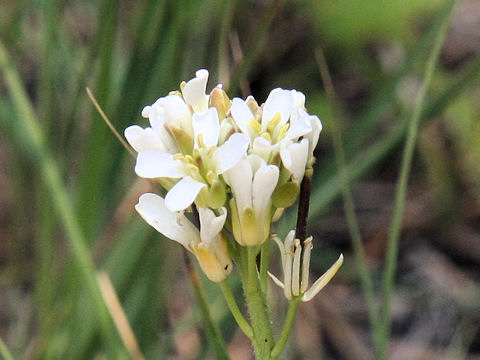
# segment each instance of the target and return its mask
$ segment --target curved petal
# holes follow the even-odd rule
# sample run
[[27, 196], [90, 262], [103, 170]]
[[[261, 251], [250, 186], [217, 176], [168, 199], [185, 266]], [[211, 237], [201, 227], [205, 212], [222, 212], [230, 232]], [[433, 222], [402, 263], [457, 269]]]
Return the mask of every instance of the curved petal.
[[256, 135], [254, 131], [249, 124], [250, 119], [251, 120], [255, 118], [252, 112], [245, 101], [239, 98], [234, 98], [230, 109], [232, 117], [236, 124], [242, 132], [248, 135], [252, 140]]
[[291, 90], [292, 95], [294, 99], [294, 107], [292, 112], [290, 121], [292, 124], [296, 122], [299, 118], [303, 117], [306, 113], [305, 106], [305, 96], [302, 92], [295, 90]]
[[139, 126], [136, 125], [127, 127], [124, 132], [125, 137], [134, 150], [138, 152], [147, 151], [154, 151], [165, 152], [166, 149], [158, 135], [152, 128], [148, 127], [144, 129]]
[[165, 118], [164, 109], [159, 106], [152, 106], [149, 111], [149, 121], [153, 130], [157, 133], [165, 147], [168, 152], [173, 153], [177, 153], [177, 147], [174, 140], [169, 132], [165, 127]]
[[197, 139], [198, 135], [201, 135], [203, 143], [205, 144], [207, 148], [217, 145], [219, 137], [220, 129], [218, 114], [216, 108], [212, 107], [207, 110], [195, 113], [192, 118], [193, 130], [194, 134], [195, 146], [198, 148], [200, 144], [197, 143]]
[[252, 180], [253, 176], [251, 167], [249, 162], [245, 159], [241, 159], [237, 164], [228, 170], [223, 174], [225, 180], [231, 188], [237, 204], [237, 208], [240, 214], [246, 207], [252, 207]]
[[225, 143], [215, 150], [212, 156], [213, 161], [216, 165], [216, 170], [217, 174], [221, 174], [233, 167], [245, 154], [247, 150], [249, 145], [249, 141], [248, 137], [244, 134], [240, 133], [233, 133], [228, 139]]
[[322, 130], [322, 124], [320, 120], [317, 116], [313, 115], [309, 115], [308, 118], [312, 127], [312, 131], [304, 136], [308, 139], [309, 139], [309, 151], [310, 157], [313, 156], [313, 152], [318, 142], [319, 136]]
[[268, 271], [269, 272], [267, 272], [270, 277], [274, 282], [277, 285], [281, 288], [284, 289], [285, 287], [283, 283], [274, 275]]
[[144, 220], [158, 231], [168, 238], [178, 242], [188, 249], [189, 244], [199, 242], [198, 231], [195, 227], [184, 215], [172, 212], [167, 209], [163, 198], [153, 193], [145, 193], [140, 196], [139, 201], [134, 207]]
[[343, 254], [341, 254], [336, 262], [312, 285], [310, 289], [305, 292], [301, 300], [305, 302], [310, 300], [322, 290], [330, 281], [336, 273], [343, 263]]
[[266, 139], [263, 137], [259, 136], [254, 139], [252, 147], [252, 152], [262, 157], [265, 161], [269, 161], [271, 155], [275, 148], [275, 145], [273, 145]]
[[279, 176], [279, 170], [277, 166], [273, 165], [267, 165], [262, 167], [256, 172], [253, 180], [252, 189], [252, 200], [253, 208], [256, 214], [262, 216], [270, 216], [270, 209], [271, 197], [274, 190], [277, 184]]
[[171, 154], [162, 152], [152, 151], [143, 151], [138, 154], [135, 170], [138, 176], [146, 178], [156, 178], [160, 177], [179, 178], [184, 176], [183, 166], [180, 160], [175, 160]]
[[291, 91], [282, 89], [281, 88], [277, 88], [271, 91], [264, 105], [262, 117], [262, 131], [266, 131], [269, 121], [274, 117], [276, 113], [280, 113], [281, 117], [279, 124], [276, 126], [281, 126], [287, 122], [290, 117], [294, 103], [294, 98]]
[[201, 69], [196, 72], [196, 77], [187, 82], [182, 90], [182, 93], [186, 103], [191, 106], [195, 112], [205, 110], [208, 108], [208, 97], [206, 94], [206, 87], [209, 75], [208, 71], [205, 69]]
[[165, 198], [165, 202], [167, 207], [170, 211], [180, 211], [185, 209], [193, 203], [202, 188], [207, 185], [196, 180], [189, 176], [186, 176], [178, 182], [170, 189]]
[[300, 184], [303, 178], [308, 159], [309, 151], [309, 141], [306, 139], [302, 139], [301, 143], [291, 143], [285, 148], [280, 151], [280, 154], [283, 165], [289, 170], [292, 175], [294, 181]]
[[189, 135], [193, 137], [193, 132], [191, 114], [189, 109], [187, 105], [182, 98], [178, 95], [169, 95], [160, 99], [154, 104], [163, 107], [164, 115], [165, 116], [164, 120], [167, 124], [171, 126], [175, 126], [182, 129]]
[[285, 135], [284, 140], [288, 141], [289, 140], [293, 140], [310, 133], [312, 130], [312, 126], [310, 121], [308, 117], [304, 117], [299, 119], [299, 120], [295, 122], [290, 124], [290, 127]]
[[246, 159], [250, 164], [253, 174], [255, 174], [258, 170], [259, 169], [264, 166], [267, 165], [267, 162], [260, 156], [256, 154], [249, 154]]
[[199, 215], [200, 223], [200, 237], [202, 242], [208, 244], [212, 243], [216, 237], [222, 230], [225, 223], [227, 212], [225, 207], [220, 207], [220, 215], [216, 216], [214, 212], [210, 208], [197, 207]]

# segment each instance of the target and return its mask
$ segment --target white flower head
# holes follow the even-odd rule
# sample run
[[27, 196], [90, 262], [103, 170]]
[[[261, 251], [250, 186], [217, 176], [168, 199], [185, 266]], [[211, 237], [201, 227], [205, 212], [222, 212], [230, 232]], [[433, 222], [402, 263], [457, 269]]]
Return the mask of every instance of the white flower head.
[[172, 211], [186, 210], [194, 201], [198, 206], [218, 209], [226, 203], [227, 190], [220, 176], [245, 156], [249, 145], [248, 135], [241, 133], [224, 133], [233, 128], [227, 120], [222, 127], [217, 108], [221, 108], [224, 117], [230, 106], [230, 100], [219, 86], [213, 93], [216, 99], [209, 108], [209, 96], [205, 94], [209, 74], [206, 69], [196, 71], [196, 77], [181, 84], [181, 92], [173, 92], [166, 96], [160, 98], [153, 104], [145, 107], [142, 112], [143, 116], [149, 119], [151, 126], [144, 129], [136, 125], [128, 127], [125, 131], [125, 137], [138, 153], [135, 169], [137, 175], [145, 178], [156, 179], [169, 190], [166, 199], [166, 206]]
[[232, 214], [232, 223], [234, 236], [237, 242], [244, 246], [253, 246], [263, 243], [269, 236], [272, 213], [272, 195], [278, 181], [279, 175], [279, 170], [277, 166], [273, 165], [268, 165], [262, 158], [257, 155], [249, 155], [246, 159], [242, 159], [234, 166], [224, 173], [224, 179], [230, 187], [232, 191], [233, 197], [230, 203]]
[[298, 239], [295, 239], [295, 231], [291, 229], [283, 243], [275, 234], [273, 237], [279, 248], [281, 255], [282, 266], [284, 275], [284, 282], [281, 282], [279, 279], [269, 272], [269, 275], [275, 283], [283, 289], [286, 298], [290, 300], [293, 297], [301, 296], [301, 300], [305, 302], [310, 300], [320, 292], [331, 280], [343, 263], [343, 255], [341, 255], [335, 263], [318, 279], [314, 283], [310, 288], [308, 288], [309, 276], [309, 269], [312, 246], [312, 237], [307, 238], [302, 245]]
[[166, 206], [163, 198], [153, 193], [146, 193], [140, 196], [139, 201], [135, 207], [137, 211], [146, 222], [166, 237], [179, 243], [196, 256], [202, 270], [210, 280], [217, 282], [223, 281], [229, 275], [232, 270], [233, 266], [229, 255], [225, 238], [221, 234], [226, 218], [227, 213], [225, 207], [219, 210], [220, 215], [218, 216], [210, 209], [198, 208], [200, 220], [200, 231], [191, 223], [186, 216], [179, 212], [172, 212]]
[[259, 155], [268, 163], [272, 162], [280, 154], [283, 166], [290, 172], [293, 181], [299, 184], [305, 173], [305, 169], [313, 165], [313, 151], [317, 143], [321, 128], [321, 123], [318, 117], [309, 115], [305, 108], [305, 96], [300, 91], [277, 88], [271, 91], [265, 103], [260, 108], [251, 96], [245, 101], [238, 98], [233, 99], [231, 109], [231, 115], [239, 130], [248, 135], [251, 146], [250, 152]]

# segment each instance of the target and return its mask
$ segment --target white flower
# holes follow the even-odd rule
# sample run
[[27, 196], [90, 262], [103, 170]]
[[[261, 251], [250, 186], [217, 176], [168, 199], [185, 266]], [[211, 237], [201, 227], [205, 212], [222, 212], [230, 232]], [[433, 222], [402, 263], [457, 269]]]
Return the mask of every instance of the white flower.
[[343, 263], [343, 255], [341, 255], [335, 263], [308, 289], [309, 275], [309, 269], [312, 246], [312, 237], [307, 238], [303, 244], [303, 253], [300, 240], [294, 239], [296, 231], [292, 230], [288, 234], [283, 244], [276, 234], [273, 238], [277, 244], [281, 253], [282, 266], [284, 275], [284, 282], [282, 283], [279, 279], [269, 272], [269, 274], [273, 281], [282, 288], [287, 299], [291, 299], [292, 297], [301, 296], [301, 300], [305, 302], [310, 300], [322, 290], [331, 280]]
[[[198, 206], [220, 208], [226, 202], [226, 191], [224, 182], [218, 177], [232, 167], [245, 155], [249, 144], [248, 136], [241, 133], [225, 134], [225, 130], [229, 127], [227, 121], [222, 127], [216, 107], [208, 107], [209, 97], [205, 94], [209, 71], [203, 69], [196, 72], [196, 78], [181, 84], [182, 91], [160, 98], [153, 104], [144, 108], [142, 112], [143, 116], [149, 118], [151, 127], [143, 129], [136, 125], [128, 127], [125, 131], [125, 137], [138, 153], [135, 169], [137, 175], [145, 178], [158, 179], [169, 191], [165, 199], [167, 207], [172, 211], [182, 211], [196, 201]], [[222, 100], [225, 106], [231, 102], [226, 97]]]
[[269, 236], [272, 213], [272, 202], [271, 197], [278, 181], [279, 175], [279, 170], [277, 166], [273, 165], [268, 165], [262, 158], [257, 155], [249, 155], [246, 159], [242, 159], [234, 166], [224, 173], [224, 179], [231, 188], [233, 195], [230, 205], [232, 214], [232, 223], [234, 236], [237, 242], [244, 246], [252, 246], [263, 243]]
[[217, 147], [219, 136], [219, 122], [216, 108], [211, 108], [193, 115], [193, 130], [195, 142], [196, 157], [179, 155], [175, 156], [164, 152], [144, 151], [138, 154], [135, 170], [138, 175], [145, 178], [168, 178], [181, 179], [169, 191], [165, 199], [167, 207], [172, 211], [182, 211], [192, 204], [203, 189], [212, 189], [214, 181], [217, 185], [216, 193], [209, 193], [205, 194], [202, 205], [218, 208], [225, 202], [217, 199], [225, 197], [225, 190], [217, 178], [237, 163], [244, 155], [248, 147], [248, 139], [245, 134], [237, 133], [230, 136], [226, 142]]
[[204, 208], [198, 208], [200, 220], [200, 232], [182, 213], [170, 211], [165, 205], [164, 198], [152, 193], [146, 193], [140, 196], [138, 204], [135, 207], [138, 212], [147, 223], [168, 238], [181, 244], [195, 255], [199, 263], [202, 270], [210, 280], [217, 282], [223, 281], [231, 272], [233, 266], [228, 253], [226, 241], [221, 234], [226, 218], [226, 209], [222, 207], [219, 211], [220, 215], [216, 216], [212, 210]]
[[279, 152], [283, 165], [291, 173], [293, 181], [300, 183], [304, 175], [305, 168], [313, 164], [313, 150], [317, 144], [322, 125], [318, 117], [310, 115], [306, 112], [304, 105], [305, 97], [302, 93], [295, 90], [286, 90], [278, 88], [271, 91], [263, 107], [256, 107], [251, 97], [245, 101], [238, 98], [233, 98], [231, 109], [231, 115], [239, 129], [250, 137], [251, 152], [260, 156], [268, 162], [272, 161]]
[[208, 107], [208, 97], [206, 94], [206, 87], [208, 80], [209, 74], [206, 69], [201, 69], [196, 72], [196, 77], [192, 79], [185, 84], [182, 89], [182, 93], [186, 103], [192, 107], [194, 112], [206, 110]]

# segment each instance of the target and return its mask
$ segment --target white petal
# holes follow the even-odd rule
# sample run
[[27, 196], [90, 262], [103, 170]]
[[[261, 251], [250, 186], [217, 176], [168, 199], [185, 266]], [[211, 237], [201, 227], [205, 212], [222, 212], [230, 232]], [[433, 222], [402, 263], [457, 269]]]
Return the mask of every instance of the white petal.
[[124, 132], [125, 137], [134, 150], [138, 152], [147, 151], [153, 151], [166, 152], [166, 149], [157, 133], [153, 129], [149, 127], [144, 129], [135, 125], [127, 127]]
[[278, 88], [271, 91], [264, 105], [262, 117], [262, 131], [265, 131], [270, 120], [274, 117], [276, 113], [280, 113], [281, 117], [280, 123], [276, 126], [281, 126], [287, 122], [291, 115], [294, 103], [294, 98], [291, 91]]
[[199, 237], [198, 231], [192, 223], [183, 215], [169, 211], [166, 207], [164, 199], [157, 195], [152, 193], [147, 193], [140, 196], [138, 204], [134, 207], [146, 222], [169, 239], [176, 241], [180, 243], [187, 248], [189, 244], [199, 242]]
[[310, 116], [309, 114], [309, 120], [312, 127], [312, 131], [304, 136], [308, 139], [309, 139], [309, 151], [310, 157], [313, 156], [313, 152], [318, 142], [319, 135], [322, 130], [322, 124], [320, 120], [317, 116]]
[[322, 290], [330, 281], [336, 273], [343, 263], [343, 255], [341, 254], [337, 261], [333, 265], [314, 283], [310, 289], [306, 291], [302, 297], [302, 301], [306, 302], [310, 300]]
[[189, 109], [187, 105], [181, 97], [177, 95], [169, 95], [160, 99], [154, 104], [163, 107], [164, 114], [165, 118], [165, 122], [170, 125], [175, 126], [182, 129], [189, 135], [193, 137], [193, 132], [191, 114]]
[[169, 132], [165, 127], [165, 116], [164, 111], [162, 107], [156, 106], [158, 107], [153, 107], [156, 111], [150, 110], [149, 115], [149, 121], [153, 129], [157, 134], [160, 138], [166, 149], [170, 153], [174, 153], [178, 152], [177, 147], [174, 140]]
[[302, 117], [297, 121], [293, 123], [290, 124], [290, 127], [285, 135], [284, 140], [288, 141], [289, 140], [295, 140], [302, 136], [306, 135], [312, 131], [312, 127], [310, 119], [307, 117]]
[[263, 137], [260, 136], [255, 138], [253, 142], [252, 151], [254, 154], [258, 154], [260, 156], [268, 162], [272, 153], [275, 149], [275, 145], [272, 145], [268, 140]]
[[292, 175], [294, 182], [301, 183], [304, 175], [309, 153], [309, 141], [306, 139], [302, 139], [301, 143], [291, 143], [285, 148], [281, 150], [280, 154], [282, 161], [283, 165], [289, 170]]
[[281, 256], [282, 265], [282, 269], [285, 269], [285, 248], [283, 243], [279, 237], [275, 234], [272, 237], [272, 238], [276, 243], [279, 249]]
[[195, 145], [198, 149], [199, 145], [197, 142], [197, 137], [201, 134], [203, 142], [208, 148], [212, 146], [216, 146], [219, 138], [220, 127], [219, 122], [218, 114], [216, 108], [212, 107], [207, 110], [195, 113], [192, 118], [193, 128], [194, 133]]
[[247, 150], [249, 145], [249, 141], [248, 137], [244, 134], [240, 133], [235, 133], [230, 136], [226, 142], [217, 149], [215, 151], [212, 157], [216, 165], [216, 170], [217, 174], [221, 174], [233, 167], [245, 154]]
[[245, 101], [239, 98], [234, 98], [232, 101], [232, 105], [230, 110], [233, 118], [235, 122], [242, 132], [248, 135], [252, 139], [256, 136], [255, 132], [249, 124], [250, 119], [251, 120], [255, 118], [252, 112]]
[[135, 170], [138, 176], [146, 178], [156, 178], [160, 177], [179, 178], [184, 176], [183, 166], [180, 160], [175, 160], [171, 154], [162, 152], [152, 151], [143, 151], [138, 154]]
[[145, 106], [143, 109], [141, 115], [142, 113], [142, 117], [147, 118], [149, 117], [150, 110], [150, 106], [148, 105], [149, 106]]
[[267, 162], [260, 156], [256, 154], [249, 154], [246, 158], [246, 159], [250, 164], [252, 171], [254, 174], [262, 167], [267, 165]]
[[300, 293], [300, 262], [302, 250], [299, 239], [295, 239], [295, 249], [293, 262], [292, 269], [292, 294], [297, 297]]
[[283, 283], [275, 276], [272, 273], [268, 272], [268, 274], [270, 277], [274, 282], [276, 284], [283, 289], [285, 288]]
[[271, 196], [277, 184], [279, 175], [279, 170], [277, 166], [273, 165], [268, 165], [260, 168], [255, 174], [253, 181], [252, 191], [253, 197], [253, 207], [256, 214], [265, 217], [270, 217], [270, 212]]
[[228, 170], [223, 174], [225, 180], [231, 188], [236, 201], [239, 212], [242, 212], [245, 207], [252, 207], [252, 180], [253, 176], [251, 167], [249, 162], [245, 159], [241, 159], [237, 164]]
[[305, 240], [303, 244], [302, 263], [302, 270], [301, 277], [302, 275], [301, 283], [301, 287], [300, 292], [303, 293], [307, 290], [308, 286], [309, 278], [309, 270], [311, 254], [311, 250], [313, 249], [313, 245], [312, 244], [313, 238], [310, 236]]
[[200, 223], [200, 237], [202, 242], [208, 244], [212, 243], [216, 237], [222, 230], [225, 223], [227, 212], [225, 207], [220, 208], [220, 216], [216, 216], [214, 212], [210, 208], [197, 207], [199, 215]]
[[208, 79], [209, 74], [207, 70], [201, 69], [196, 72], [196, 77], [187, 82], [185, 86], [182, 91], [183, 96], [187, 104], [192, 106], [192, 107], [195, 112], [205, 110], [208, 108], [208, 97], [206, 94], [206, 87]]
[[201, 189], [207, 185], [194, 179], [189, 176], [186, 176], [174, 185], [169, 191], [166, 196], [165, 201], [167, 208], [172, 211], [180, 211], [185, 209], [193, 203]]

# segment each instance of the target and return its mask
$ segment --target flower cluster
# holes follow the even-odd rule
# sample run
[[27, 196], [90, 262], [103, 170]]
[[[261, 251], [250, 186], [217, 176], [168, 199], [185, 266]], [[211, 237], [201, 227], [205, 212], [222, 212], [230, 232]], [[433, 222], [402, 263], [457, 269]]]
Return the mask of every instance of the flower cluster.
[[[283, 209], [293, 204], [298, 195], [303, 176], [312, 176], [313, 154], [322, 126], [318, 117], [307, 113], [303, 94], [295, 90], [273, 89], [264, 104], [259, 105], [251, 95], [245, 100], [238, 98], [230, 100], [220, 84], [207, 95], [208, 70], [198, 70], [195, 78], [180, 84], [180, 90], [158, 99], [155, 103], [143, 109], [142, 115], [149, 120], [150, 126], [145, 128], [134, 125], [125, 129], [125, 137], [138, 154], [135, 169], [140, 177], [154, 179], [167, 191], [165, 199], [155, 194], [143, 194], [135, 208], [149, 224], [167, 237], [180, 243], [195, 255], [207, 277], [214, 281], [221, 281], [233, 270], [223, 229], [230, 229], [236, 241], [242, 246], [253, 246], [261, 244], [269, 238], [271, 222], [281, 216]], [[196, 228], [184, 214], [194, 204], [199, 213], [200, 231]]]

